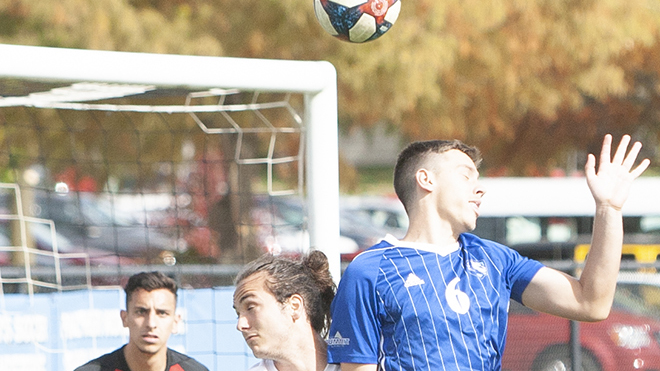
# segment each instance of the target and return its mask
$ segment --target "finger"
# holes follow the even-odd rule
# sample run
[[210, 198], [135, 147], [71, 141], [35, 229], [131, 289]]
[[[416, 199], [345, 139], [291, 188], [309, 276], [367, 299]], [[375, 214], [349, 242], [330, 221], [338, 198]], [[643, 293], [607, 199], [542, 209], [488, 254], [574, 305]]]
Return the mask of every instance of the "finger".
[[610, 163], [611, 159], [611, 149], [612, 137], [610, 134], [606, 134], [603, 140], [600, 156], [600, 166], [604, 166], [602, 165]]
[[648, 159], [644, 159], [638, 166], [631, 171], [631, 175], [635, 178], [639, 177], [648, 167], [650, 164], [650, 160]]
[[592, 154], [588, 154], [587, 161], [585, 165], [585, 174], [587, 178], [591, 178], [595, 176], [596, 175], [595, 168], [595, 161], [596, 163], [595, 156]]
[[615, 153], [612, 163], [617, 164], [622, 164], [624, 160], [626, 154], [627, 148], [630, 142], [631, 138], [629, 135], [624, 135], [621, 139], [621, 140]]
[[631, 169], [643, 145], [639, 142], [635, 142], [626, 157], [623, 163], [624, 167], [628, 168], [626, 169]]

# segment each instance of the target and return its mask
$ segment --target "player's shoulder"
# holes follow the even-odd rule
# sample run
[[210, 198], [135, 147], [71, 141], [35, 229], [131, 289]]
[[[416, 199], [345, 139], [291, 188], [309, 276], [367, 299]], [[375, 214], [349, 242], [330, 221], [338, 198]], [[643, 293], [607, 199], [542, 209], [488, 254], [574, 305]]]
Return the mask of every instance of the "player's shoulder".
[[386, 238], [374, 245], [363, 251], [354, 258], [351, 262], [348, 267], [352, 270], [362, 270], [369, 267], [378, 266], [378, 262], [386, 251], [393, 248], [395, 246]]
[[104, 371], [109, 370], [113, 371], [120, 370], [120, 371], [124, 370], [128, 371], [125, 359], [123, 355], [123, 347], [109, 353], [105, 354], [97, 358], [92, 360], [85, 364], [75, 369], [74, 371]]
[[377, 244], [365, 250], [359, 254], [350, 262], [342, 276], [342, 280], [340, 280], [340, 287], [345, 286], [347, 281], [371, 281], [375, 279], [378, 273], [379, 267], [385, 251], [393, 247], [391, 243], [387, 242], [386, 240], [382, 240]]
[[172, 370], [172, 366], [176, 365], [180, 366], [180, 369], [187, 371], [208, 371], [208, 368], [193, 358], [185, 354], [176, 351], [172, 349], [168, 348], [167, 354], [168, 358], [168, 363], [170, 365], [170, 370]]
[[76, 368], [74, 371], [101, 371], [101, 364], [97, 362], [95, 361], [97, 360], [92, 360], [87, 363]]
[[470, 249], [471, 248], [491, 247], [497, 249], [510, 249], [510, 248], [500, 243], [490, 240], [481, 238], [473, 234], [469, 233], [462, 233], [459, 238], [459, 243], [466, 248]]
[[460, 243], [467, 251], [476, 256], [487, 256], [492, 260], [498, 261], [501, 263], [508, 261], [518, 261], [521, 257], [517, 251], [507, 246], [497, 242], [481, 238], [475, 235], [468, 233], [463, 233], [460, 237]]

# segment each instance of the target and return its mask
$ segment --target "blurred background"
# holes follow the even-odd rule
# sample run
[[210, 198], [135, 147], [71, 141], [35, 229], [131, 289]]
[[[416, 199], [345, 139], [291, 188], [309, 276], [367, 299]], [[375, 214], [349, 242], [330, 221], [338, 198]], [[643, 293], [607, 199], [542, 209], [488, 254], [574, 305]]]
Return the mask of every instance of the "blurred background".
[[[508, 370], [574, 370], [571, 355], [577, 353], [583, 370], [660, 370], [660, 299], [657, 256], [660, 251], [660, 213], [657, 178], [660, 174], [660, 0], [544, 1], [404, 0], [399, 18], [390, 31], [376, 41], [355, 45], [329, 37], [316, 21], [312, 0], [132, 0], [102, 1], [70, 0], [0, 0], [0, 43], [101, 50], [251, 58], [330, 61], [337, 69], [341, 249], [343, 265], [387, 233], [401, 237], [408, 223], [392, 189], [392, 169], [399, 150], [412, 140], [457, 138], [480, 148], [485, 158], [480, 172], [487, 179], [536, 178], [546, 185], [554, 179], [581, 180], [587, 153], [598, 153], [604, 133], [629, 134], [644, 144], [641, 156], [651, 159], [648, 187], [633, 191], [648, 208], [627, 214], [623, 270], [611, 319], [599, 324], [580, 325], [540, 315], [512, 305], [509, 340], [504, 366]], [[238, 371], [254, 360], [241, 339], [204, 341], [208, 337], [234, 339], [233, 314], [228, 304], [233, 276], [243, 264], [268, 251], [295, 255], [309, 248], [303, 176], [303, 97], [230, 92], [217, 95], [174, 89], [151, 92], [146, 88], [136, 97], [130, 91], [104, 97], [103, 103], [118, 105], [182, 105], [186, 97], [195, 97], [192, 104], [266, 104], [247, 113], [188, 115], [39, 109], [6, 103], [0, 111], [0, 214], [33, 218], [24, 236], [16, 219], [0, 217], [0, 246], [28, 245], [40, 251], [68, 253], [58, 257], [0, 249], [0, 345], [1, 364], [27, 370], [62, 370], [122, 344], [127, 335], [120, 329], [81, 327], [77, 333], [60, 330], [77, 322], [95, 324], [122, 304], [118, 289], [133, 272], [158, 268], [175, 277], [186, 290], [187, 329], [172, 345], [191, 353], [213, 370], [227, 364]], [[575, 204], [576, 188], [554, 187], [566, 208], [551, 212], [534, 205], [542, 185], [520, 187], [512, 204], [530, 205], [533, 211], [494, 209], [479, 220], [477, 232], [574, 275], [586, 254], [592, 219]], [[24, 97], [36, 93], [60, 94], [70, 86], [53, 82], [0, 79], [0, 98]], [[200, 127], [222, 130], [239, 126], [251, 133], [240, 140], [233, 134], [216, 136], [201, 134]], [[75, 288], [102, 287], [113, 294], [79, 293]], [[85, 302], [89, 312], [77, 313], [70, 301]], [[516, 183], [508, 183], [501, 189], [518, 190]], [[72, 89], [97, 92], [92, 85]], [[34, 286], [28, 276], [47, 284]]]
[[[312, 0], [207, 1], [203, 0], [125, 0], [112, 2], [3, 0], [0, 4], [0, 39], [1, 43], [107, 50], [217, 56], [331, 61], [338, 71], [340, 144], [342, 155], [342, 187], [345, 192], [371, 191], [370, 182], [378, 178], [387, 184], [392, 158], [403, 142], [432, 138], [458, 138], [481, 148], [485, 156], [484, 170], [486, 175], [536, 176], [581, 171], [586, 151], [597, 152], [603, 133], [629, 133], [645, 144], [644, 154], [654, 160], [658, 158], [658, 89], [660, 8], [656, 0], [562, 1], [530, 1], [420, 0], [404, 2], [399, 18], [387, 36], [366, 44], [352, 44], [328, 37], [315, 19]], [[361, 156], [355, 153], [363, 144], [390, 156]], [[651, 170], [657, 172], [658, 161], [653, 161]]]

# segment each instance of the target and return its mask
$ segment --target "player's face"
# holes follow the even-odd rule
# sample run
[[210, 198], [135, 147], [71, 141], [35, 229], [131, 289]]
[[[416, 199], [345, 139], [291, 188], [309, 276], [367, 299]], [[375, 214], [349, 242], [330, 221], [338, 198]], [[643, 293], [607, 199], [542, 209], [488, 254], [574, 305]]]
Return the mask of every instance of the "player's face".
[[475, 229], [482, 197], [485, 192], [478, 179], [479, 173], [474, 163], [470, 157], [460, 150], [450, 150], [432, 157], [432, 168], [437, 180], [435, 194], [437, 198], [437, 209], [441, 218], [449, 223], [456, 235]]
[[293, 319], [291, 310], [288, 303], [279, 303], [275, 297], [265, 286], [265, 273], [256, 273], [239, 283], [234, 294], [234, 307], [238, 315], [237, 328], [242, 334], [246, 342], [257, 358], [277, 360], [286, 359], [290, 357], [286, 352], [288, 341], [292, 335], [293, 327]]
[[149, 292], [143, 289], [137, 289], [132, 295], [126, 311], [122, 311], [121, 315], [123, 326], [129, 329], [129, 347], [136, 349], [143, 353], [150, 354], [165, 353], [167, 349], [167, 341], [172, 333], [176, 333], [178, 324], [180, 317], [175, 313], [176, 309], [176, 299], [174, 294], [166, 289], [157, 289]]

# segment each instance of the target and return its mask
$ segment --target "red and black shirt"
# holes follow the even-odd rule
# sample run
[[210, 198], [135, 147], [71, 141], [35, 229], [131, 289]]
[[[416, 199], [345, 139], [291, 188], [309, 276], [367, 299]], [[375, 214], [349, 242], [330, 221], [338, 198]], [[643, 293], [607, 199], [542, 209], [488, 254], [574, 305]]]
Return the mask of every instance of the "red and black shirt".
[[[74, 371], [132, 371], [127, 364], [123, 351], [125, 347], [122, 347], [113, 352], [106, 354], [79, 367]], [[165, 371], [209, 371], [206, 367], [194, 359], [188, 356], [168, 348], [167, 351], [167, 361]]]

